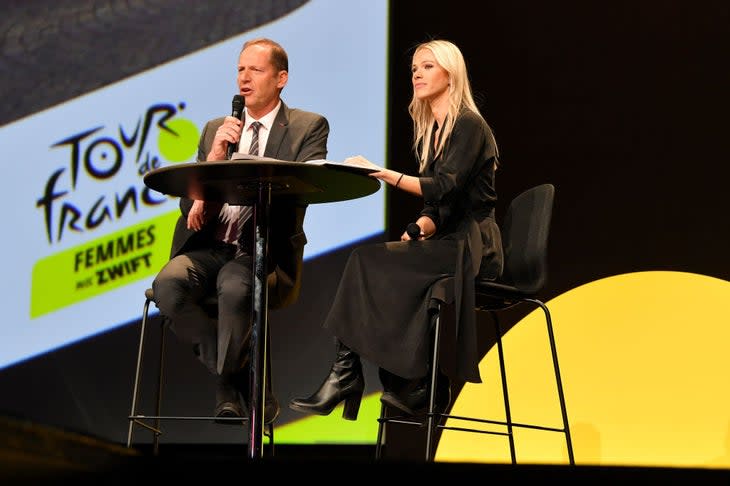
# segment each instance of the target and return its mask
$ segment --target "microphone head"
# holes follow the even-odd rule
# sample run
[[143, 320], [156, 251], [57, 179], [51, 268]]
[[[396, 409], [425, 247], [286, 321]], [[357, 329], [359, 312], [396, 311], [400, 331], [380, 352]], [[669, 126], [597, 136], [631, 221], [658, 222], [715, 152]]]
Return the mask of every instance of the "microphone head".
[[420, 236], [421, 231], [419, 226], [415, 223], [409, 223], [406, 228], [406, 232], [411, 239], [412, 240], [418, 240]]
[[242, 117], [243, 111], [245, 104], [245, 99], [241, 94], [237, 94], [233, 96], [232, 105], [232, 116], [241, 119]]

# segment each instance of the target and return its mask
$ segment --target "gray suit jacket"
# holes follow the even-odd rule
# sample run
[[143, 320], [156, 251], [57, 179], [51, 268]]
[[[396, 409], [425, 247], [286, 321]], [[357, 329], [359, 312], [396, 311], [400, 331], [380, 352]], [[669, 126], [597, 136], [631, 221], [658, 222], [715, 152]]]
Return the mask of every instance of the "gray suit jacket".
[[[285, 199], [277, 198], [272, 203], [270, 209], [269, 259], [268, 267], [269, 306], [273, 308], [280, 307], [294, 302], [298, 296], [301, 284], [301, 276], [304, 246], [307, 240], [303, 227], [306, 206], [298, 205]], [[326, 158], [329, 129], [328, 121], [322, 115], [297, 109], [289, 109], [283, 101], [268, 138], [264, 156], [287, 161], [302, 161]], [[197, 232], [187, 229], [187, 217], [193, 201], [187, 198], [180, 198], [181, 215], [176, 224], [171, 251], [171, 258], [187, 251], [211, 246], [215, 241], [214, 234], [218, 218], [212, 218], [201, 231]], [[207, 122], [202, 132], [198, 149], [198, 161], [203, 164], [210, 150], [217, 128], [222, 124], [225, 116]]]

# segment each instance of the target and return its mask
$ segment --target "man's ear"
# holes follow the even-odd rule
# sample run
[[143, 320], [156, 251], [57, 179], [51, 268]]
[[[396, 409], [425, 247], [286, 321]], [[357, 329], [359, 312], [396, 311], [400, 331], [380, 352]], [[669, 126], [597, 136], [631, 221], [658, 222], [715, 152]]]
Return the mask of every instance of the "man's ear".
[[277, 83], [277, 87], [280, 89], [284, 88], [288, 81], [288, 71], [283, 70], [279, 72], [279, 78]]

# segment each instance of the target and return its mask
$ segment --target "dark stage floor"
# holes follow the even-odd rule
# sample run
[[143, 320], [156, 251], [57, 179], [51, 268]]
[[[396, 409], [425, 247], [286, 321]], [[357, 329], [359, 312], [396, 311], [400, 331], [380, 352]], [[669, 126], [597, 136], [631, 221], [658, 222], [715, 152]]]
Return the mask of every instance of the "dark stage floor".
[[211, 480], [221, 476], [238, 481], [288, 479], [295, 481], [337, 483], [340, 478], [347, 478], [347, 482], [401, 478], [409, 481], [442, 481], [450, 478], [481, 477], [494, 481], [499, 479], [548, 481], [569, 480], [649, 481], [730, 484], [730, 471], [711, 469], [525, 465], [470, 464], [460, 463], [426, 463], [414, 461], [375, 460], [374, 446], [330, 445], [277, 445], [272, 456], [268, 445], [264, 446], [264, 458], [250, 460], [246, 445], [200, 445], [162, 444], [157, 455], [147, 446], [129, 449], [124, 446], [79, 434], [16, 419], [0, 418], [0, 484], [33, 484], [73, 480], [77, 483], [87, 481], [102, 484], [117, 484], [154, 479], [172, 480], [200, 478]]

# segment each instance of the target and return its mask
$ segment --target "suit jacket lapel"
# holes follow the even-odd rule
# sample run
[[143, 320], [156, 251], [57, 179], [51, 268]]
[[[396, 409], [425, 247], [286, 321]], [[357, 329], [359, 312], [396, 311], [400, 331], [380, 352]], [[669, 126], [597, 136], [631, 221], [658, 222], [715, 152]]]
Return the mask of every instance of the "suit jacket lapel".
[[289, 121], [288, 108], [282, 100], [282, 104], [272, 126], [264, 153], [264, 156], [278, 159], [287, 160], [282, 158], [285, 154], [281, 154], [280, 151], [281, 145], [288, 130]]

